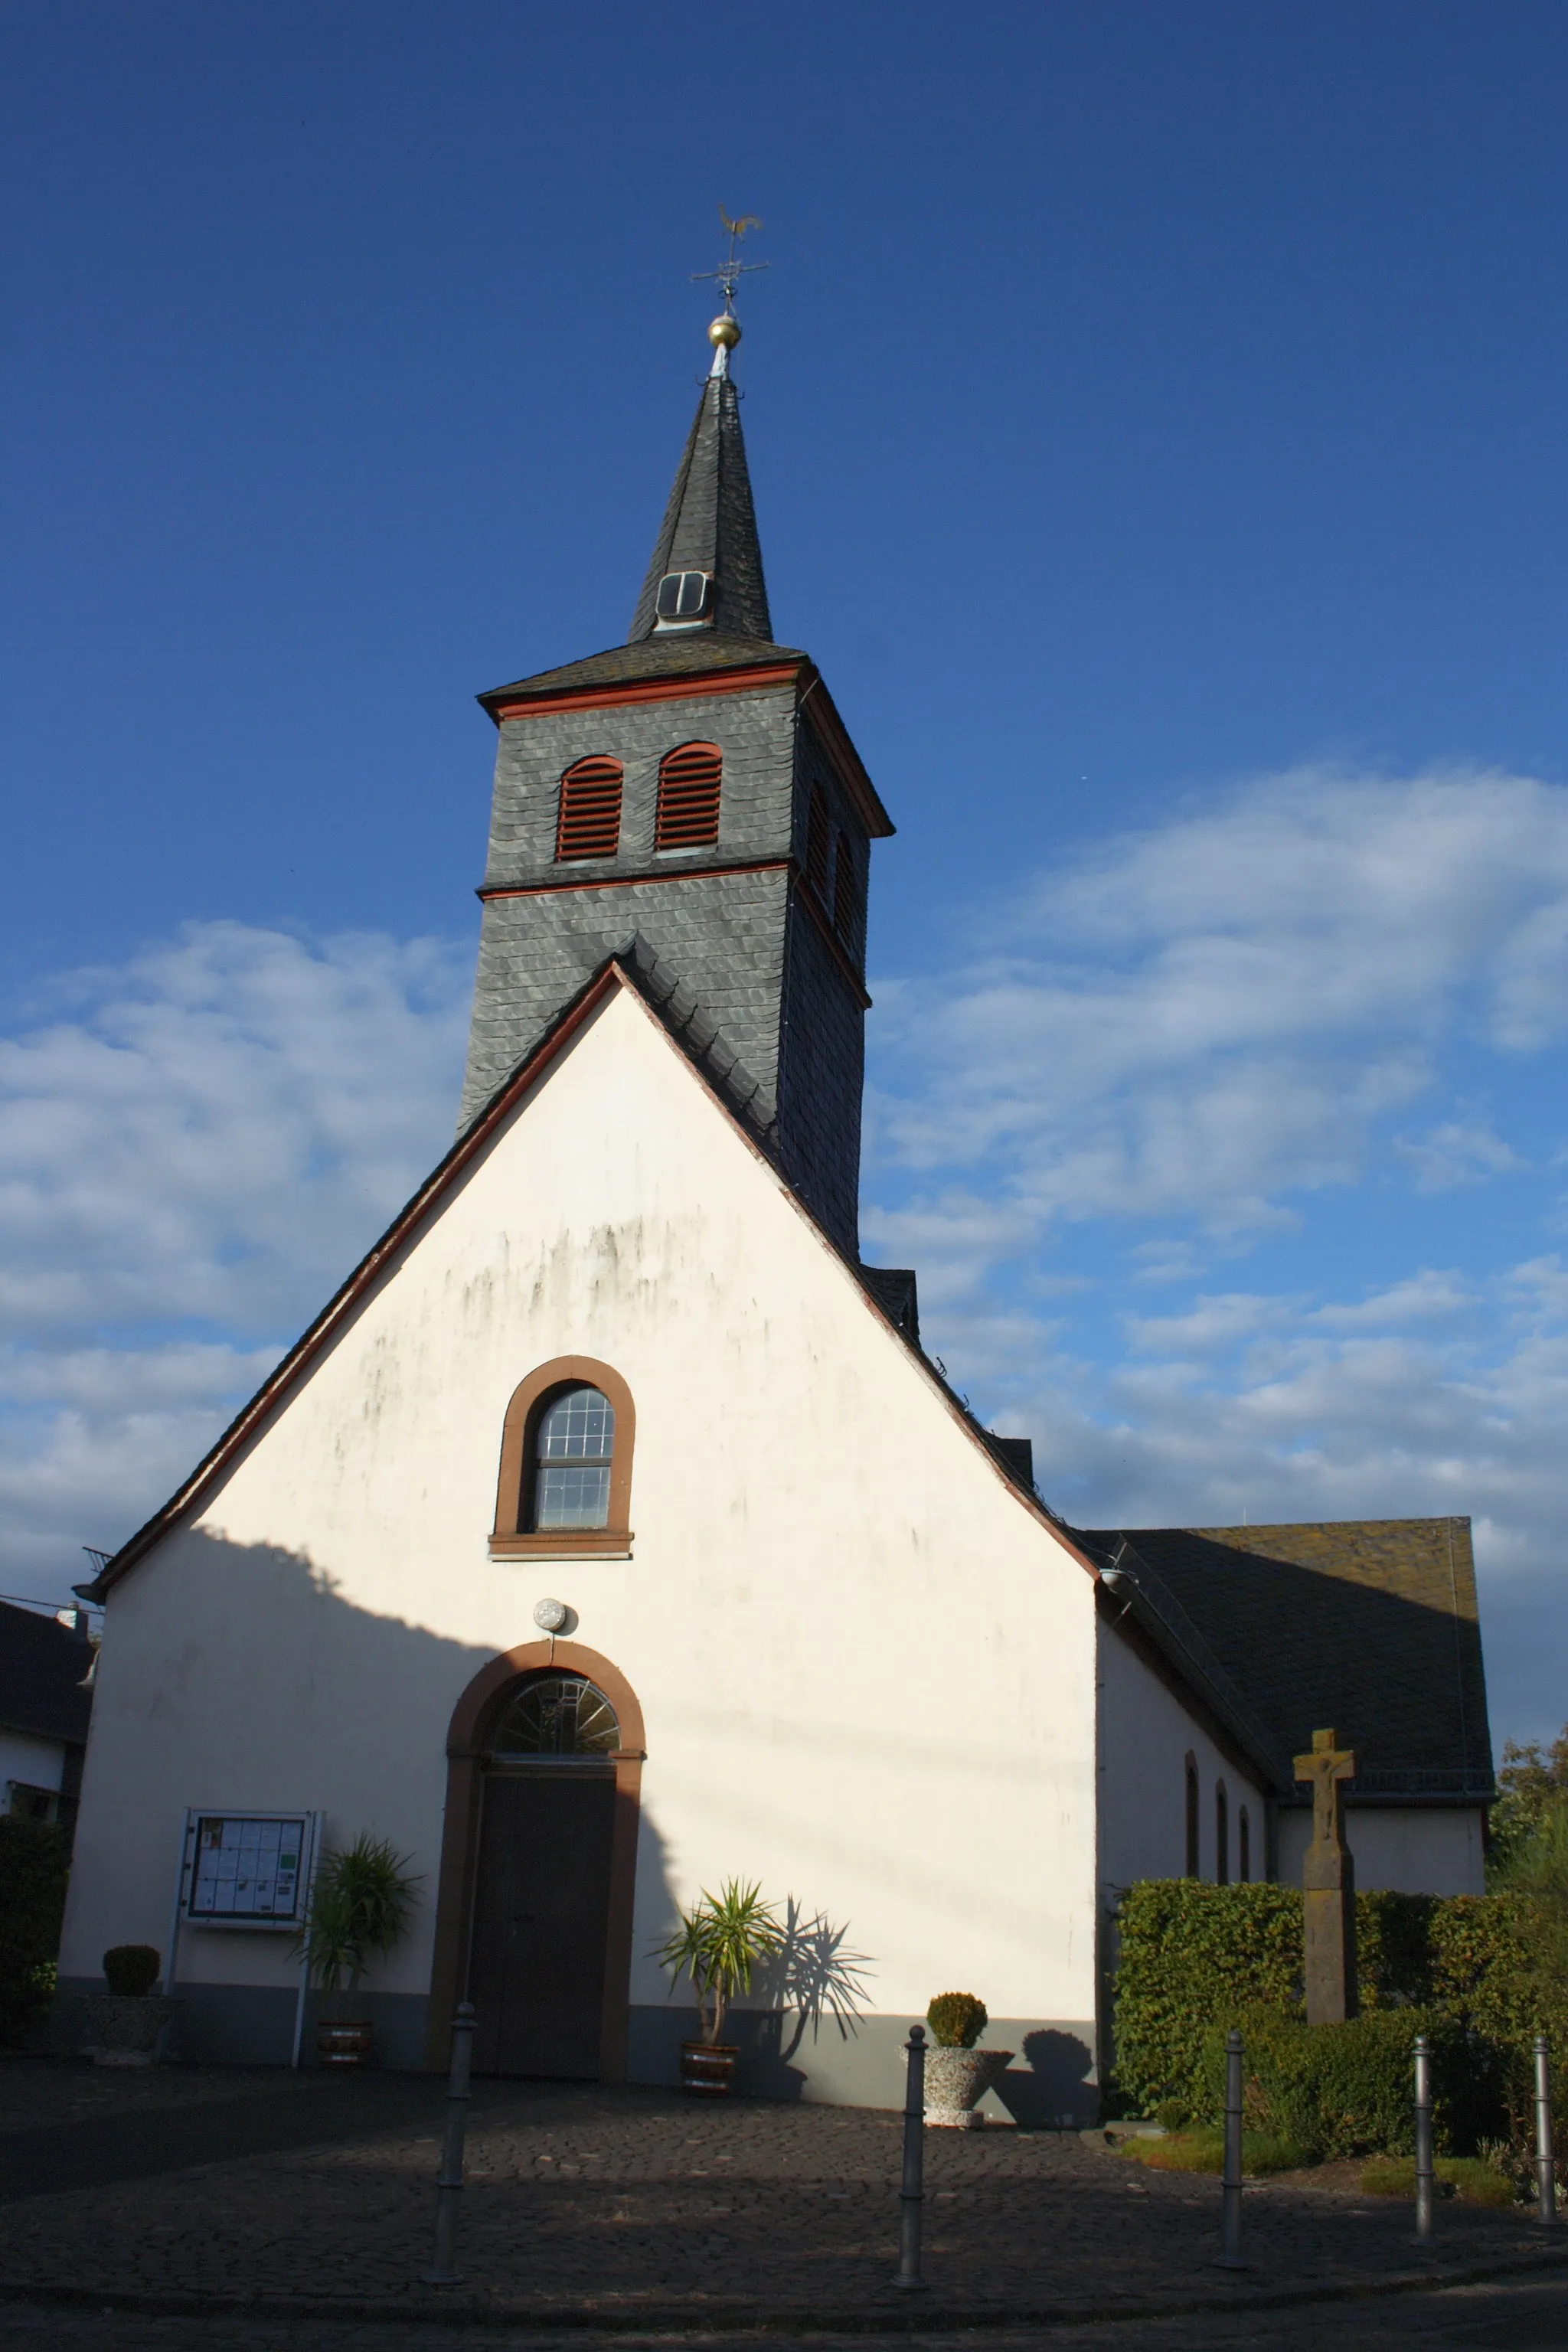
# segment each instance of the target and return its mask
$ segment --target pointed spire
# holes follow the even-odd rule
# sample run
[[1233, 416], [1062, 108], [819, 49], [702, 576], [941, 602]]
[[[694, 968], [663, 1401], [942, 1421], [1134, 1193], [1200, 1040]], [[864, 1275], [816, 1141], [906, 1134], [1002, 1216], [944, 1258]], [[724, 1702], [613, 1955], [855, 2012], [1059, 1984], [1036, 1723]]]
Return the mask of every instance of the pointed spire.
[[[709, 584], [702, 610], [691, 617], [674, 616], [674, 629], [709, 629], [717, 634], [771, 641], [772, 631], [736, 389], [729, 374], [729, 358], [742, 332], [730, 307], [709, 329], [714, 356], [626, 640], [633, 644], [660, 633], [659, 583], [673, 574], [705, 574]], [[689, 590], [683, 608], [689, 612]]]

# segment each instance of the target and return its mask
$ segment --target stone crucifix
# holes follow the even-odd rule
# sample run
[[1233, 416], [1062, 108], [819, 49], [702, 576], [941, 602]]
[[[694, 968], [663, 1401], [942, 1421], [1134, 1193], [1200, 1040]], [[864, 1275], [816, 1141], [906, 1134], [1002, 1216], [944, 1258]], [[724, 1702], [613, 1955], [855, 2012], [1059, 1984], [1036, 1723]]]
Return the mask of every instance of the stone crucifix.
[[1314, 1730], [1311, 1753], [1294, 1758], [1296, 1780], [1311, 1783], [1313, 1795], [1313, 1835], [1303, 1864], [1306, 2000], [1309, 2023], [1343, 2021], [1358, 2013], [1353, 1861], [1343, 1836], [1343, 1783], [1356, 1775], [1356, 1755], [1342, 1747], [1334, 1729]]

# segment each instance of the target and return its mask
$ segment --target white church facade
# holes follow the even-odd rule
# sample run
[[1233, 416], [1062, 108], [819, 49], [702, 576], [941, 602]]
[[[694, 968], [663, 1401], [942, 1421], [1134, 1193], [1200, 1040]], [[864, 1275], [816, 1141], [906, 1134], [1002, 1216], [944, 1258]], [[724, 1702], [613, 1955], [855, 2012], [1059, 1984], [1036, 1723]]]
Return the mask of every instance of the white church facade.
[[468, 1082], [456, 1146], [186, 1484], [102, 1572], [105, 1621], [61, 1968], [62, 1996], [94, 1989], [108, 1945], [159, 1947], [187, 2054], [288, 2063], [300, 2015], [288, 1936], [199, 1909], [189, 1843], [203, 1821], [302, 1822], [315, 1839], [389, 1838], [419, 1877], [413, 1929], [367, 1989], [384, 2063], [442, 2064], [454, 2002], [475, 2001], [481, 2069], [569, 2078], [671, 2082], [695, 2013], [651, 1955], [702, 1887], [752, 1878], [798, 1923], [793, 1965], [732, 2014], [742, 2090], [896, 2105], [900, 2042], [938, 1991], [973, 1990], [1016, 2060], [1000, 2096], [1026, 2121], [1089, 2120], [1104, 2057], [1116, 1894], [1137, 1877], [1296, 1875], [1310, 1818], [1290, 1758], [1331, 1723], [1363, 1759], [1347, 1818], [1361, 1885], [1479, 1892], [1490, 1764], [1468, 1523], [1450, 1519], [1247, 1529], [1073, 1530], [1036, 1494], [1026, 1444], [984, 1431], [921, 1346], [913, 1276], [861, 1264], [856, 1227], [868, 857], [890, 824], [810, 657], [773, 639], [723, 335], [626, 645], [485, 697], [500, 738]]

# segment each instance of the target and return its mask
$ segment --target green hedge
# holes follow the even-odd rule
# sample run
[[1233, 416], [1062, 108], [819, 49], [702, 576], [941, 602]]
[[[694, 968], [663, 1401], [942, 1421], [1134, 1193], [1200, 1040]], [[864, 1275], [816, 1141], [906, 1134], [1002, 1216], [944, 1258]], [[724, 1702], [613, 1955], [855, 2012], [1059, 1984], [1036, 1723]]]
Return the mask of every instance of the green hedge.
[[[1310, 2027], [1300, 2014], [1253, 2009], [1238, 2018], [1246, 2050], [1245, 2114], [1247, 2126], [1256, 2131], [1292, 2141], [1318, 2159], [1377, 2152], [1405, 2155], [1414, 2150], [1413, 2043], [1416, 2032], [1426, 2032], [1433, 2044], [1434, 2118], [1436, 2144], [1443, 2153], [1473, 2142], [1500, 2123], [1496, 2064], [1453, 2020], [1419, 2008], [1372, 2010], [1343, 2024]], [[1224, 2113], [1226, 2031], [1216, 2026], [1204, 2038], [1202, 2110], [1214, 2118]]]
[[1185, 1878], [1139, 1882], [1125, 1892], [1120, 1909], [1121, 1958], [1115, 1982], [1115, 2079], [1126, 2100], [1140, 2113], [1168, 2102], [1186, 2117], [1198, 2118], [1205, 2104], [1203, 2067], [1205, 2036], [1213, 2023], [1227, 2025], [1247, 2010], [1289, 2011], [1300, 2001], [1303, 1969], [1300, 1891], [1267, 1883], [1224, 1886]]
[[52, 1997], [68, 1866], [68, 1841], [61, 1827], [0, 1814], [0, 2042], [13, 2042], [47, 2009]]
[[1568, 2092], [1568, 1987], [1542, 1960], [1540, 1925], [1525, 1899], [1505, 1895], [1447, 1898], [1373, 1893], [1356, 1898], [1362, 2018], [1342, 2028], [1307, 2029], [1301, 2012], [1304, 1960], [1300, 1890], [1259, 1884], [1225, 1887], [1185, 1879], [1142, 1882], [1128, 1890], [1120, 1908], [1121, 1959], [1115, 1984], [1115, 2084], [1123, 2105], [1172, 2121], [1213, 2121], [1222, 2103], [1218, 2047], [1231, 2023], [1244, 2024], [1255, 2126], [1334, 2153], [1408, 2146], [1411, 2041], [1423, 2029], [1434, 2038], [1440, 2125], [1448, 2144], [1463, 2147], [1492, 2130], [1522, 2129], [1528, 2117], [1531, 2037], [1541, 2030], [1551, 2035], [1560, 2098]]

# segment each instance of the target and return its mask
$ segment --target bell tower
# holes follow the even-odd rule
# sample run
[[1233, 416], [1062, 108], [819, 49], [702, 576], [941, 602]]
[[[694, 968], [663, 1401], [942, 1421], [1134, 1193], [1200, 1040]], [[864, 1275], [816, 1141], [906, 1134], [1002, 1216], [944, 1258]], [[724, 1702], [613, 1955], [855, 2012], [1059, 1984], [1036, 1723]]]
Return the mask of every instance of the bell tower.
[[714, 355], [625, 644], [480, 696], [500, 733], [474, 1013], [460, 1125], [467, 1127], [610, 955], [629, 961], [664, 1015], [836, 1241], [857, 1257], [867, 896], [870, 844], [894, 830], [809, 655], [773, 641], [731, 359], [742, 331], [730, 299], [708, 331]]

